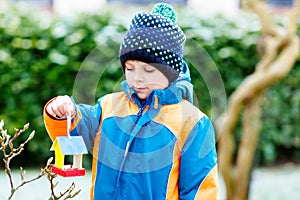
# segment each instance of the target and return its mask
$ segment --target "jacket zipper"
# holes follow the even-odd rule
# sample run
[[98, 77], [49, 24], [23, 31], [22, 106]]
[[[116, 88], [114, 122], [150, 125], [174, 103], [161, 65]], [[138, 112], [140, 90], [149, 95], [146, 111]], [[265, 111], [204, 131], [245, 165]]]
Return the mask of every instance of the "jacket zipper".
[[[121, 164], [117, 179], [117, 184], [115, 188], [116, 190], [119, 186], [119, 183], [118, 182], [120, 178], [121, 172], [122, 167], [123, 169], [124, 162], [128, 153], [131, 142], [130, 140], [131, 140], [130, 138], [127, 142], [124, 153], [124, 158]], [[137, 123], [141, 117], [142, 115], [146, 104], [143, 104], [139, 109], [138, 114], [137, 112], [137, 117], [135, 121], [135, 124], [137, 124]], [[117, 193], [115, 191], [114, 197], [113, 199], [115, 200], [116, 198]]]
[[[119, 181], [121, 174], [122, 169], [124, 165], [127, 154], [128, 154], [129, 148], [133, 139], [136, 136], [130, 136], [133, 138], [129, 138], [129, 140], [127, 141], [124, 153], [124, 157], [119, 169], [119, 171], [117, 179], [117, 184], [115, 188], [116, 191], [119, 186]], [[146, 101], [145, 101], [140, 104], [140, 107], [136, 116], [135, 123], [136, 124], [137, 124], [142, 115], [145, 108], [147, 104]], [[114, 200], [116, 199], [117, 192], [115, 192]], [[133, 130], [135, 129], [134, 127]]]
[[[135, 123], [136, 125], [142, 115], [145, 107], [145, 105], [144, 105], [140, 108], [139, 109], [139, 110], [137, 114], [136, 121], [135, 119]], [[130, 144], [130, 141], [127, 141], [126, 148], [125, 147], [124, 157], [126, 157], [127, 156]]]
[[135, 124], [136, 124], [142, 115], [142, 114], [144, 110], [144, 106], [140, 108], [137, 114], [137, 119], [136, 117]]

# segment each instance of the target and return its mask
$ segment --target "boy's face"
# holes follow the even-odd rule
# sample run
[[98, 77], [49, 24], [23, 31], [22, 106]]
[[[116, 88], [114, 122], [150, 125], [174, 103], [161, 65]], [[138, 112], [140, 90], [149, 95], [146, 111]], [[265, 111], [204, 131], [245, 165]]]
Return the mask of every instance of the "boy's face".
[[130, 87], [134, 89], [140, 99], [146, 99], [152, 91], [152, 90], [157, 89], [162, 89], [167, 88], [169, 84], [168, 80], [163, 73], [162, 73], [154, 67], [153, 66], [143, 62], [135, 60], [128, 60], [125, 64], [125, 73], [126, 79]]

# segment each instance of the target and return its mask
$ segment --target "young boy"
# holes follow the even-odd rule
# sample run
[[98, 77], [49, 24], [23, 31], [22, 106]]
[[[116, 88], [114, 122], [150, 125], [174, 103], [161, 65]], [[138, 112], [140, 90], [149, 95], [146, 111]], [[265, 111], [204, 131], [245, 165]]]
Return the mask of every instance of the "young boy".
[[208, 117], [192, 104], [192, 87], [190, 83], [189, 72], [182, 55], [185, 38], [184, 34], [176, 24], [176, 15], [172, 7], [167, 4], [155, 4], [151, 13], [139, 13], [134, 16], [129, 29], [120, 48], [120, 60], [126, 79], [122, 84], [123, 91], [106, 95], [98, 99], [97, 104], [93, 106], [77, 104], [68, 96], [59, 96], [51, 100], [46, 104], [44, 114], [45, 125], [52, 140], [57, 136], [66, 134], [66, 116], [72, 115], [71, 135], [82, 135], [87, 147], [93, 155], [92, 176], [92, 183], [90, 199], [132, 199], [136, 200], [179, 199], [217, 199], [218, 192], [217, 179], [217, 157], [216, 153], [214, 129]]

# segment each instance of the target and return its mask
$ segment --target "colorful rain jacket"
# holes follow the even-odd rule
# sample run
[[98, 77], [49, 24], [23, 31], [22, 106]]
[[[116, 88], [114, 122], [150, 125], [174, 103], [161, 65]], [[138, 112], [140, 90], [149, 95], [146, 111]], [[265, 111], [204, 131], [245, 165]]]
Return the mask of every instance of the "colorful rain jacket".
[[[93, 106], [80, 104], [76, 105], [76, 112], [72, 117], [72, 135], [81, 135], [88, 149], [93, 156], [92, 175], [92, 182], [90, 199], [101, 200], [153, 200], [174, 199], [189, 200], [193, 199], [210, 200], [217, 199], [218, 192], [217, 181], [217, 161], [214, 129], [208, 117], [191, 103], [192, 86], [189, 81], [189, 76], [185, 75], [170, 85], [166, 90], [154, 90], [148, 98], [141, 104], [136, 94], [128, 85], [125, 80], [122, 84], [124, 91], [106, 95], [98, 99], [97, 104]], [[57, 136], [66, 134], [66, 119], [55, 119], [51, 117], [44, 111], [44, 119], [47, 130], [52, 140]]]

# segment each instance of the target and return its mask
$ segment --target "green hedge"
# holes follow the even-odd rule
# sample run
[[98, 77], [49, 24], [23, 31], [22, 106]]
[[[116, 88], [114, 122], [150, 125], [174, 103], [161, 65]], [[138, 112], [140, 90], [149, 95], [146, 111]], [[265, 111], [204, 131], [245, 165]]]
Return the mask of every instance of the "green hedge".
[[[1, 90], [0, 109], [0, 119], [5, 119], [6, 127], [12, 133], [14, 127], [22, 127], [27, 121], [31, 124], [30, 128], [36, 130], [35, 139], [29, 143], [25, 154], [19, 162], [28, 158], [34, 166], [43, 162], [53, 154], [49, 150], [51, 143], [43, 124], [42, 112], [44, 104], [52, 97], [63, 94], [75, 95], [76, 102], [92, 103], [101, 95], [118, 89], [117, 85], [122, 79], [122, 74], [117, 57], [120, 42], [129, 22], [129, 18], [125, 24], [115, 17], [119, 14], [108, 11], [100, 15], [81, 15], [75, 18], [62, 18], [51, 16], [34, 11], [19, 11], [11, 9], [11, 12], [0, 13], [0, 86]], [[256, 53], [256, 44], [259, 38], [259, 23], [255, 17], [242, 14], [238, 17], [230, 19], [220, 15], [197, 17], [183, 9], [179, 11], [178, 22], [187, 35], [189, 40], [201, 44], [218, 68], [224, 82], [227, 96], [229, 96], [244, 78], [253, 72], [255, 65], [259, 59]], [[299, 89], [300, 81], [299, 61], [293, 71], [282, 81], [267, 91], [263, 111], [263, 125], [262, 134], [258, 149], [258, 160], [263, 163], [269, 163], [275, 161], [280, 153], [279, 149], [291, 149], [291, 154], [299, 161], [299, 156], [296, 152], [300, 147], [299, 105], [300, 93]], [[193, 46], [193, 42], [187, 42], [188, 58], [187, 62], [191, 64], [191, 72], [195, 86], [195, 93], [201, 109], [209, 114], [212, 106], [206, 83], [201, 79], [193, 63], [199, 63], [199, 47]], [[103, 69], [105, 69], [94, 91], [89, 90], [89, 86], [94, 84]], [[97, 53], [101, 55], [97, 58]], [[102, 64], [106, 66], [98, 66]]]

